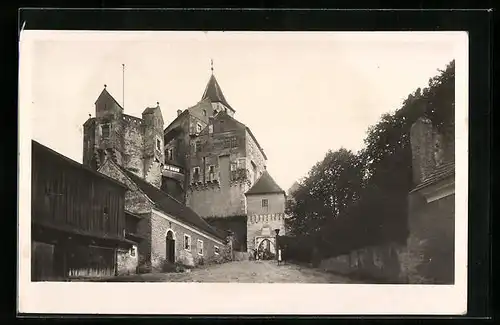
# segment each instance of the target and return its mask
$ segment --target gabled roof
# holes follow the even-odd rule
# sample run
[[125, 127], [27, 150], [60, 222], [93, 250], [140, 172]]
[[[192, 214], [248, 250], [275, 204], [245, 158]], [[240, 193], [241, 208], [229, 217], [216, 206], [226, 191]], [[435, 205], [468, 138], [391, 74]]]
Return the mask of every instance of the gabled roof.
[[423, 182], [417, 185], [410, 193], [412, 193], [438, 182], [446, 178], [454, 175], [455, 173], [455, 163], [456, 162], [452, 161], [441, 165], [435, 169], [432, 173], [425, 178]]
[[270, 175], [267, 170], [266, 170], [252, 187], [244, 195], [265, 194], [280, 193], [285, 194], [285, 193], [281, 188], [274, 180]]
[[141, 190], [146, 196], [150, 198], [157, 208], [178, 220], [194, 227], [206, 233], [211, 235], [220, 240], [224, 240], [225, 239], [221, 233], [212, 227], [195, 212], [191, 209], [164, 192], [150, 184], [143, 179], [131, 172], [125, 169], [120, 166], [120, 167], [124, 172]]
[[234, 112], [235, 111], [227, 102], [224, 96], [220, 86], [217, 81], [214, 75], [215, 74], [212, 74], [208, 82], [204, 92], [201, 100], [209, 99], [212, 102], [219, 102], [223, 104]]
[[113, 96], [107, 91], [106, 86], [105, 86], [101, 93], [98, 97], [95, 103], [95, 104], [102, 99], [110, 99], [113, 101], [123, 110], [123, 108]]

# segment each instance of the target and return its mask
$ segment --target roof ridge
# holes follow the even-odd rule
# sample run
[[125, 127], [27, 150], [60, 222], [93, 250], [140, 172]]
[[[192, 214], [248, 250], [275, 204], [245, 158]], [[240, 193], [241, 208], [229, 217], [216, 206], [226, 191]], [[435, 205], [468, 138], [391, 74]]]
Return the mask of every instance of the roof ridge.
[[[156, 187], [148, 182], [142, 178], [132, 173], [132, 172], [122, 168], [127, 174], [135, 178], [143, 184], [148, 186], [150, 189], [155, 191], [165, 196], [174, 201], [182, 207], [182, 209], [185, 209], [196, 215], [199, 220], [207, 227], [215, 233], [211, 235], [217, 235], [218, 229], [212, 226], [207, 222], [197, 213], [192, 209], [172, 196], [168, 193]], [[164, 213], [171, 214], [170, 212], [164, 210], [159, 203], [155, 201], [155, 200], [145, 193], [146, 196], [153, 202], [155, 206], [162, 210]], [[181, 218], [183, 217], [177, 216], [173, 216], [177, 218]], [[190, 223], [190, 222], [184, 219], [184, 222]], [[200, 227], [194, 224], [192, 226]], [[131, 180], [137, 183], [134, 179]], [[137, 185], [140, 187], [140, 184]]]

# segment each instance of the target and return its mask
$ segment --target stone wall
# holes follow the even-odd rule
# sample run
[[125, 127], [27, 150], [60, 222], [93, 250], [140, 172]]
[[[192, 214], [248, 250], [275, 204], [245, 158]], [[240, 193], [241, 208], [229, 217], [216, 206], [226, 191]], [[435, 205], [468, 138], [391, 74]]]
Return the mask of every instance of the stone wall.
[[201, 122], [204, 128], [208, 123], [208, 121], [209, 117], [213, 116], [213, 108], [209, 100], [203, 100], [193, 106], [188, 108], [189, 113], [192, 117], [192, 129], [194, 134], [196, 131], [196, 122]]
[[275, 214], [249, 215], [247, 219], [247, 252], [252, 252], [258, 247], [255, 247], [255, 238], [262, 236], [266, 237], [269, 236], [273, 238], [276, 236], [275, 229], [280, 229], [279, 236], [286, 236], [285, 221], [285, 215], [282, 213]]
[[411, 194], [409, 200], [409, 223], [410, 235], [408, 240], [406, 256], [408, 266], [405, 271], [406, 272], [410, 283], [454, 284], [455, 216], [455, 196], [454, 194], [429, 203], [417, 192]]
[[244, 194], [249, 188], [248, 182], [236, 182], [227, 187], [219, 185], [205, 186], [199, 186], [194, 188], [190, 188], [187, 193], [187, 205], [200, 215], [203, 217], [230, 217], [236, 215], [246, 215], [245, 199]]
[[144, 141], [142, 131], [142, 121], [141, 119], [129, 116], [124, 116], [123, 121], [124, 157], [124, 162], [123, 166], [127, 169], [133, 172], [141, 178], [144, 174], [144, 166], [143, 153]]
[[[118, 275], [129, 275], [137, 273], [138, 261], [138, 252], [137, 245], [133, 248], [129, 250], [120, 250], [122, 249], [117, 250], [117, 271]], [[134, 249], [136, 255], [132, 256], [132, 249]]]
[[228, 232], [232, 233], [233, 246], [235, 251], [247, 251], [247, 216], [243, 215], [235, 215], [237, 216], [223, 217], [213, 217], [205, 219], [208, 223], [217, 229]]
[[[186, 266], [194, 266], [214, 260], [221, 259], [225, 244], [223, 241], [218, 243], [214, 240], [201, 235], [185, 227], [180, 223], [169, 221], [159, 214], [153, 212], [151, 216], [152, 237], [151, 238], [151, 263], [153, 271], [161, 271], [161, 268], [166, 258], [166, 237], [169, 230], [173, 230], [175, 243], [175, 261]], [[187, 251], [184, 247], [184, 234], [191, 236], [191, 249]], [[198, 240], [203, 241], [203, 255], [198, 254], [197, 245]], [[219, 247], [219, 254], [215, 254], [215, 246]]]
[[[247, 211], [248, 215], [269, 214], [274, 214], [279, 213], [283, 214], [285, 211], [285, 201], [286, 203], [285, 195], [281, 193], [270, 193], [272, 194], [246, 195], [247, 207]], [[262, 200], [266, 199], [268, 203], [267, 207], [262, 207]]]
[[404, 253], [406, 247], [393, 243], [384, 245], [367, 247], [347, 254], [322, 260], [319, 266], [323, 270], [349, 276], [361, 278], [364, 281], [369, 281], [394, 284], [401, 283], [405, 283], [406, 281], [403, 269], [405, 267], [401, 257]]
[[447, 162], [454, 161], [454, 139], [453, 128], [444, 130], [441, 132], [433, 126], [431, 121], [426, 118], [419, 118], [412, 126], [410, 130], [412, 154], [412, 160], [413, 180], [416, 185], [424, 181], [428, 176], [432, 174], [437, 167]]
[[[248, 169], [250, 173], [249, 178], [252, 184], [258, 179], [266, 167], [266, 163], [265, 158], [254, 139], [250, 134], [248, 130], [245, 130], [245, 137], [246, 141], [245, 146], [245, 150], [247, 159], [247, 163]], [[255, 169], [256, 173], [254, 173], [252, 162], [255, 164]]]

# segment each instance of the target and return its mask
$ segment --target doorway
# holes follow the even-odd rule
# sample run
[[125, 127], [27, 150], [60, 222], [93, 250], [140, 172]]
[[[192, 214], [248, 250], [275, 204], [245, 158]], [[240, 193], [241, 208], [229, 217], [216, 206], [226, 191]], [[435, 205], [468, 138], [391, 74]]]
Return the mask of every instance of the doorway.
[[175, 261], [175, 241], [173, 233], [170, 229], [167, 233], [166, 240], [166, 260], [170, 263], [174, 263]]

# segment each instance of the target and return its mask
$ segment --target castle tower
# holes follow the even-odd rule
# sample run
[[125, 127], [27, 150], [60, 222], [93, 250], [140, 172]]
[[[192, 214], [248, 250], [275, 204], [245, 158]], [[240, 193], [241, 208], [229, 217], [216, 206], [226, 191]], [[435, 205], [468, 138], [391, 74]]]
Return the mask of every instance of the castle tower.
[[247, 204], [247, 251], [252, 253], [254, 249], [261, 253], [265, 250], [272, 254], [276, 254], [276, 236], [275, 229], [279, 229], [279, 236], [285, 235], [285, 216], [286, 194], [270, 175], [266, 170], [264, 172], [250, 190], [245, 193]]
[[98, 97], [95, 103], [95, 118], [89, 118], [84, 124], [83, 162], [86, 165], [96, 169], [102, 164], [106, 156], [109, 157], [119, 164], [122, 164], [123, 154], [122, 123], [123, 108], [109, 93], [105, 84], [104, 88]]
[[142, 114], [143, 137], [144, 149], [144, 174], [143, 178], [150, 183], [159, 188], [161, 187], [162, 177], [162, 169], [165, 163], [164, 154], [163, 131], [164, 123], [161, 111], [158, 102], [156, 107], [146, 108]]
[[103, 164], [105, 159], [113, 159], [119, 166], [130, 171], [159, 188], [162, 181], [162, 171], [164, 163], [163, 117], [158, 102], [155, 107], [146, 108], [142, 114], [142, 119], [137, 117], [125, 114], [123, 108], [107, 90], [106, 85], [95, 103], [95, 117], [90, 117], [84, 124], [83, 164], [97, 170]]

